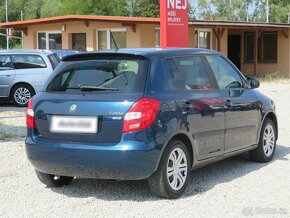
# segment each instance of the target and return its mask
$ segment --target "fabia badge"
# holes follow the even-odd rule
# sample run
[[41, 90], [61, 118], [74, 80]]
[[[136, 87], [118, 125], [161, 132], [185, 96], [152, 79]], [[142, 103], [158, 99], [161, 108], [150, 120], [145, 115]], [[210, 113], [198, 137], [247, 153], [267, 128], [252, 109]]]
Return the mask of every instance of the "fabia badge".
[[72, 104], [70, 107], [69, 112], [75, 112], [77, 109], [77, 105], [76, 104]]

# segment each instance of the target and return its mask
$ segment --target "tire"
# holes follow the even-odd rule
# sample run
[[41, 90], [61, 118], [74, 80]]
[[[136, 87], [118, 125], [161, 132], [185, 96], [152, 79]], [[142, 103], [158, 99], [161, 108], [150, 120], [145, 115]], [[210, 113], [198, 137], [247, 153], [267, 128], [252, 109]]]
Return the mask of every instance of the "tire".
[[[149, 186], [152, 192], [156, 195], [163, 198], [176, 198], [180, 197], [186, 188], [188, 184], [188, 180], [190, 167], [190, 159], [188, 151], [186, 147], [183, 142], [174, 139], [170, 141], [162, 156], [159, 166], [157, 170], [148, 180]], [[183, 158], [178, 161], [179, 165], [175, 165], [177, 168], [171, 170], [171, 166], [175, 166], [173, 160], [178, 160], [179, 157]], [[168, 173], [173, 174], [168, 176]]]
[[261, 131], [259, 140], [258, 147], [250, 152], [250, 157], [253, 161], [265, 163], [271, 161], [274, 155], [276, 147], [276, 142], [277, 138], [276, 133], [277, 135], [276, 127], [274, 123], [271, 119], [267, 118], [266, 118], [263, 124]]
[[71, 183], [74, 178], [72, 177], [61, 176], [57, 179], [53, 178], [56, 176], [54, 175], [48, 174], [40, 172], [36, 170], [35, 171], [38, 178], [43, 184], [47, 185], [47, 187], [60, 187], [64, 185], [69, 185]]
[[28, 85], [24, 84], [19, 84], [14, 87], [11, 92], [11, 97], [10, 97], [15, 105], [21, 107], [26, 107], [30, 98], [35, 94], [35, 93], [32, 87]]

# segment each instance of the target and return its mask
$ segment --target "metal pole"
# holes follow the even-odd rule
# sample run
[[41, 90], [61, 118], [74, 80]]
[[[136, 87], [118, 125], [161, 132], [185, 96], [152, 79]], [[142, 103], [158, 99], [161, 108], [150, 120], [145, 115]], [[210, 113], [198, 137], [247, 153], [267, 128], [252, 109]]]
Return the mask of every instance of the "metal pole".
[[[8, 29], [6, 29], [6, 36], [7, 34], [6, 39], [6, 47], [8, 51], [9, 48], [9, 42]], [[6, 0], [6, 4], [5, 9], [6, 7], [6, 22], [8, 22], [8, 5], [7, 0]]]
[[248, 23], [249, 19], [249, 2], [247, 0], [246, 4], [247, 10], [246, 16], [247, 14], [246, 20]]
[[[22, 46], [22, 50], [24, 46], [23, 37], [24, 35], [22, 30], [21, 32], [22, 40], [21, 38]], [[23, 21], [23, 11], [21, 11], [21, 21]]]
[[266, 0], [266, 22], [269, 23], [269, 0]]

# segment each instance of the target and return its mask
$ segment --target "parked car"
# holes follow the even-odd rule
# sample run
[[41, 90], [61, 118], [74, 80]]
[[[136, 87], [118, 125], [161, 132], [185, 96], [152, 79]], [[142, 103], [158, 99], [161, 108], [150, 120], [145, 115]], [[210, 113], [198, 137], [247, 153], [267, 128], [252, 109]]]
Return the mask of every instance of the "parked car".
[[63, 50], [52, 50], [52, 52], [56, 54], [59, 58], [60, 60], [69, 55], [77, 54], [80, 53], [84, 53], [85, 51], [72, 50], [66, 49], [68, 50], [64, 49], [61, 49]]
[[46, 80], [60, 61], [58, 57], [54, 53], [46, 51], [38, 50], [5, 50], [0, 52], [0, 99], [9, 100], [13, 101], [15, 105], [20, 106], [27, 106], [28, 100], [36, 93], [40, 90], [45, 83]]
[[245, 78], [233, 64], [219, 52], [199, 49], [121, 49], [116, 51], [90, 53], [75, 55], [65, 58], [48, 81], [43, 90], [29, 101], [27, 112], [27, 121], [28, 131], [26, 141], [26, 150], [28, 158], [36, 170], [36, 174], [40, 181], [50, 187], [57, 187], [68, 184], [76, 177], [121, 180], [135, 180], [148, 179], [149, 185], [154, 194], [167, 198], [177, 198], [184, 192], [189, 180], [189, 170], [248, 151], [252, 160], [265, 163], [272, 159], [275, 151], [278, 129], [274, 102], [256, 89], [260, 82], [253, 77]]

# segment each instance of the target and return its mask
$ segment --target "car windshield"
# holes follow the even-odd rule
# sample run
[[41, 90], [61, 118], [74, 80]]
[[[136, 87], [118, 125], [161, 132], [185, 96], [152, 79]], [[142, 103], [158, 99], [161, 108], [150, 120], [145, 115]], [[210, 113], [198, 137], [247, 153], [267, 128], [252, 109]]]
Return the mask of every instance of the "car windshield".
[[80, 92], [85, 91], [98, 92], [102, 91], [133, 92], [143, 92], [145, 84], [148, 61], [145, 59], [110, 59], [96, 60], [73, 62], [54, 77], [47, 87], [47, 92]]

